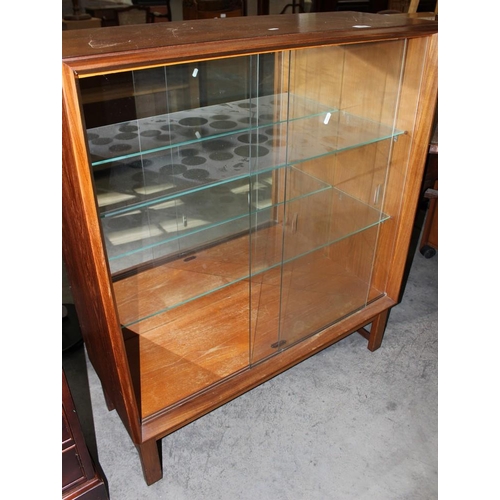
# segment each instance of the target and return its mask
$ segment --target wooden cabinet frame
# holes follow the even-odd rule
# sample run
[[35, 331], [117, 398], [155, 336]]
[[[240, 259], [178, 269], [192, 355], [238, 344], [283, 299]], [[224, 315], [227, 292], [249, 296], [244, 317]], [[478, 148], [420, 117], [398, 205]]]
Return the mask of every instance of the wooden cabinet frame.
[[[368, 348], [373, 351], [380, 347], [390, 309], [398, 303], [407, 255], [429, 141], [437, 91], [437, 22], [361, 13], [343, 12], [284, 16], [266, 16], [179, 22], [142, 26], [82, 30], [63, 32], [63, 253], [88, 354], [101, 381], [108, 408], [116, 409], [140, 455], [146, 482], [150, 484], [162, 478], [160, 442], [162, 438], [356, 331], [368, 338]], [[120, 321], [102, 234], [92, 177], [78, 79], [85, 76], [185, 62], [224, 58], [232, 56], [344, 44], [349, 45], [407, 39], [407, 54], [403, 70], [403, 82], [398, 111], [398, 125], [412, 132], [403, 134], [393, 148], [386, 203], [396, 205], [395, 214], [381, 232], [375, 256], [376, 263], [374, 279], [383, 283], [384, 294], [363, 307], [275, 355], [237, 372], [191, 397], [148, 415], [142, 415], [136, 367], [127, 349]]]

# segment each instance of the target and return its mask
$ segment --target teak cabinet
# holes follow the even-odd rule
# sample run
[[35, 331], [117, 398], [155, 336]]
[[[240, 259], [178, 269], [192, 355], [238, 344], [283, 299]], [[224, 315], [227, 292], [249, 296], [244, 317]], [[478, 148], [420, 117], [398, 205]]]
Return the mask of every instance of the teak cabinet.
[[148, 485], [162, 478], [160, 442], [163, 437], [354, 332], [363, 333], [372, 351], [380, 347], [390, 307], [397, 305], [428, 145], [437, 91], [437, 23], [395, 16], [346, 12], [218, 19], [63, 32], [63, 230], [64, 256], [88, 354], [101, 381], [108, 407], [117, 411], [139, 452]]

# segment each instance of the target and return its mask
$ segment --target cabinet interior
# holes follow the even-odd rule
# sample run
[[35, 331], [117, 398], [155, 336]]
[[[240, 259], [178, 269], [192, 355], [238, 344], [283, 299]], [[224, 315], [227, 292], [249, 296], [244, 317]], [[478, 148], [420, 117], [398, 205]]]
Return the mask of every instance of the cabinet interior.
[[[276, 354], [384, 296], [388, 277], [386, 267], [394, 245], [394, 223], [400, 215], [401, 193], [413, 122], [398, 119], [405, 77], [403, 70], [409, 41], [401, 40], [308, 48], [184, 63], [81, 78], [79, 83], [95, 192], [114, 293], [142, 418], [146, 418]], [[412, 88], [419, 85], [422, 60], [412, 70]], [[424, 48], [425, 40], [413, 42]], [[400, 167], [393, 168], [395, 156]]]

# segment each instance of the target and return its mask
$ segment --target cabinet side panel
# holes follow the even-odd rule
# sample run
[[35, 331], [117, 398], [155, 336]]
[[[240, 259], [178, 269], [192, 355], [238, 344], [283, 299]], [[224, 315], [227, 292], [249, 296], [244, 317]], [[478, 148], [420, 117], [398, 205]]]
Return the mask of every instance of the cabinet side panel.
[[87, 156], [74, 76], [70, 68], [63, 65], [63, 176], [62, 180], [63, 232], [63, 254], [83, 336], [89, 356], [101, 380], [106, 395], [111, 400], [134, 440], [140, 442], [140, 430], [138, 413], [122, 337], [109, 280], [109, 273], [104, 256], [91, 179], [88, 171]]

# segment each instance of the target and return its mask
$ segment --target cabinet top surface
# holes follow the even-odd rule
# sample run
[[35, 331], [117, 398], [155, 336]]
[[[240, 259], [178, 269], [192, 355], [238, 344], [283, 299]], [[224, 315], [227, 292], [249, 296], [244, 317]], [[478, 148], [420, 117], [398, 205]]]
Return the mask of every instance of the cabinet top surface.
[[426, 36], [437, 32], [438, 22], [412, 18], [401, 15], [383, 15], [354, 12], [330, 12], [287, 15], [251, 16], [212, 19], [77, 30], [70, 30], [62, 33], [63, 62], [84, 73], [110, 67], [125, 68], [144, 63], [150, 64], [176, 62], [191, 58], [221, 57], [263, 51], [269, 51], [330, 43], [351, 43], [405, 37]]

